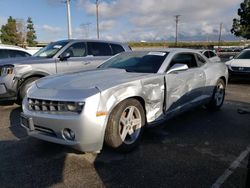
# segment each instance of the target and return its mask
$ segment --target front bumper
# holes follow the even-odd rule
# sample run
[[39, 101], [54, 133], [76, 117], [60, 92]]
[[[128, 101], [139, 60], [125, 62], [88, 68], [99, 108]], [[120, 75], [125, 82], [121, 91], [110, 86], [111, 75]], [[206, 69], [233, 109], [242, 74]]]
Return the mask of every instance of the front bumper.
[[[69, 146], [81, 151], [86, 152], [96, 152], [102, 149], [104, 137], [106, 116], [96, 117], [96, 110], [98, 107], [98, 102], [97, 97], [93, 97], [86, 102], [83, 110], [81, 114], [54, 114], [42, 112], [32, 111], [28, 111], [27, 101], [27, 97], [23, 101], [23, 112], [22, 117], [25, 117], [24, 121], [21, 121], [21, 125], [27, 130], [28, 135], [43, 140], [55, 143]], [[75, 140], [67, 140], [63, 134], [63, 129], [69, 129], [73, 131], [75, 135]], [[25, 119], [29, 122], [27, 127], [27, 123], [24, 123]]]
[[233, 71], [229, 69], [229, 78], [250, 78], [250, 72], [238, 71]]
[[14, 76], [6, 76], [4, 77], [0, 76], [0, 101], [15, 100], [16, 100], [17, 96], [17, 90], [16, 92], [17, 85], [17, 81], [12, 77]]

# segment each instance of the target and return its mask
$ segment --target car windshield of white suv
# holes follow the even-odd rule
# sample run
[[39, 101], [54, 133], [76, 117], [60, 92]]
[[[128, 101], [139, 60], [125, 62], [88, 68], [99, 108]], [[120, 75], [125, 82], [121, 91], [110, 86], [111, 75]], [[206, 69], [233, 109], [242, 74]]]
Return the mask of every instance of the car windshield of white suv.
[[111, 58], [101, 65], [99, 68], [113, 68], [124, 69], [128, 72], [152, 73], [157, 73], [158, 71], [165, 59], [168, 54], [168, 52], [128, 52], [130, 53], [124, 52]]
[[68, 41], [57, 41], [59, 42], [55, 42], [51, 43], [45, 47], [43, 48], [33, 55], [33, 56], [38, 57], [49, 58], [53, 57], [56, 53], [66, 45], [68, 44]]
[[244, 51], [234, 58], [237, 59], [250, 59], [250, 50], [245, 50], [247, 51]]

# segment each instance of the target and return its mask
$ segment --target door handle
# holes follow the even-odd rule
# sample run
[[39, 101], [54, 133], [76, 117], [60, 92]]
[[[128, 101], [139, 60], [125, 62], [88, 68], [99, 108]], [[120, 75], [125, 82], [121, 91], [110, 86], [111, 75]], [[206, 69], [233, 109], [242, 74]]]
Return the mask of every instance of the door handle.
[[91, 63], [92, 62], [84, 62], [84, 65], [87, 65]]

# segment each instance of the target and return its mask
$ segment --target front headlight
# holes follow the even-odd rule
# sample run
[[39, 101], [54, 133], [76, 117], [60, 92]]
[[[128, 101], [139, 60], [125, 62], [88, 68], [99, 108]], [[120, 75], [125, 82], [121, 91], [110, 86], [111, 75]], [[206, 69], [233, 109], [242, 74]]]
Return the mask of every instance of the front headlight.
[[66, 102], [66, 107], [68, 111], [74, 112], [81, 113], [82, 109], [83, 109], [84, 103], [82, 102], [68, 102], [67, 104]]
[[9, 75], [14, 73], [14, 65], [7, 65], [2, 67], [1, 66], [0, 76], [4, 76]]

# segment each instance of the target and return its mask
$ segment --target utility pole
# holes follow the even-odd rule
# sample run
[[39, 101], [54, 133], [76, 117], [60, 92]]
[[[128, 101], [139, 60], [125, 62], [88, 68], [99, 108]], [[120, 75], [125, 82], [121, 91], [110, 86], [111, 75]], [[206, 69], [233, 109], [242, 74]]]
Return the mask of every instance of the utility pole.
[[96, 0], [96, 21], [97, 27], [96, 25], [97, 29], [97, 39], [99, 39], [99, 9], [98, 11], [99, 7], [99, 0]]
[[66, 0], [66, 2], [65, 2], [67, 6], [67, 18], [68, 32], [68, 39], [71, 39], [72, 37], [72, 33], [71, 18], [70, 5], [70, 1], [72, 0]]
[[182, 15], [175, 15], [174, 18], [175, 16], [176, 26], [176, 33], [175, 42], [175, 46], [177, 46], [178, 38], [178, 29], [179, 17]]
[[220, 47], [221, 37], [222, 33], [222, 29], [223, 23], [220, 23], [219, 35], [218, 44], [218, 49]]

